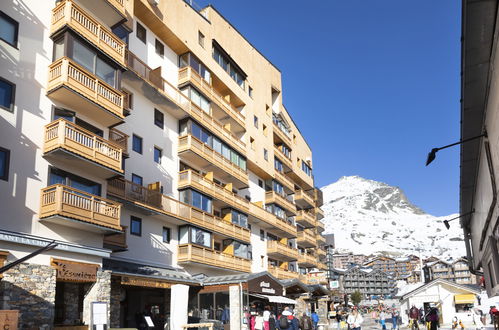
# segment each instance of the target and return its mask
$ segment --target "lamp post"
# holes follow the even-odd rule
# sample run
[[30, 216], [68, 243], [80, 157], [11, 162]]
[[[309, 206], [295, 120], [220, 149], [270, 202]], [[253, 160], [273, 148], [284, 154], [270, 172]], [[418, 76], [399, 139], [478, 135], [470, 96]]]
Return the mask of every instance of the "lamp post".
[[446, 228], [449, 230], [450, 228], [449, 222], [471, 214], [474, 213], [474, 210], [471, 211], [461, 215], [448, 220], [444, 220], [443, 222]]
[[483, 134], [470, 138], [466, 139], [441, 147], [437, 148], [433, 148], [428, 154], [426, 162], [426, 166], [428, 166], [436, 157], [436, 153], [440, 150], [464, 143], [483, 137], [487, 137], [487, 133], [485, 131]]

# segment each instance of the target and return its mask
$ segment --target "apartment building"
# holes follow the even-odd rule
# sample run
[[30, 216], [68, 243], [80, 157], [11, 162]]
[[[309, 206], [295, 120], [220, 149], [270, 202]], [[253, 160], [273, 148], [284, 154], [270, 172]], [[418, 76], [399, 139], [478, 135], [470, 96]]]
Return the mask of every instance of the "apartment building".
[[400, 279], [404, 278], [418, 268], [420, 269], [419, 264], [419, 258], [415, 256], [411, 256], [395, 258], [390, 257], [382, 255], [383, 256], [378, 256], [366, 261], [364, 264], [364, 266], [368, 267], [388, 273], [394, 276], [395, 278]]
[[450, 262], [439, 260], [428, 263], [423, 267], [425, 279], [425, 282], [429, 282], [435, 279], [439, 279], [439, 278], [454, 282], [460, 284], [477, 284], [477, 280], [475, 275], [471, 274], [467, 260], [464, 258], [460, 258]]
[[383, 271], [370, 269], [357, 266], [355, 266], [345, 270], [334, 270], [338, 276], [339, 280], [340, 291], [346, 294], [351, 294], [357, 291], [361, 292], [364, 298], [385, 297], [390, 295], [393, 293], [394, 283], [392, 277]]
[[[0, 219], [0, 263], [9, 264], [29, 255], [29, 259], [1, 274], [0, 309], [20, 311], [20, 328], [87, 325], [103, 322], [112, 327], [135, 327], [142, 313], [149, 314], [157, 327], [169, 322], [171, 329], [180, 329], [189, 315], [221, 319], [228, 309], [231, 318], [223, 320], [233, 329], [240, 329], [242, 308], [248, 305], [252, 292], [279, 295], [278, 280], [299, 278], [324, 268], [322, 193], [314, 187], [312, 152], [284, 105], [280, 70], [243, 37], [212, 5], [198, 11], [182, 0], [69, 0], [48, 2], [7, 0], [0, 5], [2, 25], [0, 68], [0, 192], [3, 213]], [[263, 273], [259, 288], [254, 288], [249, 274]], [[56, 247], [31, 255], [54, 240]]]
[[336, 268], [345, 269], [349, 268], [353, 265], [363, 265], [368, 259], [368, 257], [364, 255], [360, 254], [345, 253], [343, 254], [333, 254], [332, 258], [333, 262], [333, 267]]

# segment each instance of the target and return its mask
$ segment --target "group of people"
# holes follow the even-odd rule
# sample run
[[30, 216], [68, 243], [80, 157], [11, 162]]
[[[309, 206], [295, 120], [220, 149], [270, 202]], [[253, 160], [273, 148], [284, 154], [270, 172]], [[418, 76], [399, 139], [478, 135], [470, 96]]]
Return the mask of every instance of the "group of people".
[[285, 307], [281, 314], [276, 316], [269, 306], [266, 306], [263, 311], [259, 310], [250, 312], [247, 316], [250, 330], [318, 330], [319, 317], [316, 311], [312, 312], [310, 316], [305, 312], [300, 317], [289, 307]]
[[354, 306], [352, 309], [344, 308], [337, 307], [335, 311], [335, 316], [337, 324], [337, 329], [341, 329], [347, 327], [351, 330], [360, 330], [362, 324], [364, 320], [358, 308]]
[[413, 305], [408, 311], [409, 321], [409, 325], [410, 329], [419, 329], [419, 323], [425, 324], [427, 329], [432, 330], [437, 330], [440, 325], [439, 322], [440, 318], [438, 309], [435, 307], [430, 307], [425, 310], [422, 308], [419, 309]]

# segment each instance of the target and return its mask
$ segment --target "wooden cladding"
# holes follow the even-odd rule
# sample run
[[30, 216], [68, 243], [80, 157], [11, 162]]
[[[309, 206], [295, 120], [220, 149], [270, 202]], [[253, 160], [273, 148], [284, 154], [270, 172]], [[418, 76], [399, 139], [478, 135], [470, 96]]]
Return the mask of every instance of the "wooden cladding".
[[271, 256], [280, 260], [289, 261], [297, 260], [299, 255], [298, 250], [287, 245], [279, 242], [277, 241], [267, 241], [267, 253], [270, 257]]
[[250, 260], [227, 254], [222, 253], [211, 249], [191, 244], [183, 244], [178, 246], [178, 264], [184, 263], [193, 262], [221, 268], [233, 270], [247, 273], [251, 271], [251, 262]]
[[294, 196], [295, 201], [298, 205], [298, 203], [302, 204], [306, 207], [308, 208], [310, 207], [314, 207], [315, 205], [313, 196], [303, 190], [296, 190]]
[[61, 118], [45, 126], [44, 145], [44, 153], [60, 148], [64, 149], [92, 161], [112, 169], [123, 174], [122, 163], [122, 149], [118, 146], [76, 125]]
[[278, 279], [295, 279], [299, 278], [299, 274], [298, 272], [290, 271], [286, 269], [274, 266], [269, 265], [268, 268], [268, 272]]
[[120, 221], [120, 217], [121, 205], [115, 202], [63, 185], [58, 184], [47, 187], [41, 190], [40, 213], [39, 217], [42, 219], [47, 217], [59, 215], [64, 217], [73, 218], [89, 224], [113, 229], [117, 230], [121, 230]]
[[298, 210], [297, 213], [295, 220], [296, 222], [306, 228], [314, 228], [316, 225], [317, 221], [313, 212], [308, 211], [304, 210]]
[[294, 203], [283, 196], [273, 191], [267, 191], [265, 196], [266, 198], [266, 204], [273, 204], [273, 203], [277, 204], [286, 210], [287, 215], [296, 215], [296, 207]]
[[[52, 11], [52, 20], [51, 33], [55, 32], [67, 25], [73, 29], [114, 60], [124, 67], [125, 65], [125, 54], [126, 44], [112, 32], [101, 24], [72, 1], [67, 0], [59, 3]], [[114, 3], [119, 4], [119, 0], [110, 0]], [[124, 6], [120, 6], [122, 7], [124, 13]]]
[[312, 247], [316, 247], [317, 245], [317, 241], [315, 233], [313, 233], [310, 229], [306, 229], [298, 232], [297, 242], [299, 246], [302, 246], [307, 248]]

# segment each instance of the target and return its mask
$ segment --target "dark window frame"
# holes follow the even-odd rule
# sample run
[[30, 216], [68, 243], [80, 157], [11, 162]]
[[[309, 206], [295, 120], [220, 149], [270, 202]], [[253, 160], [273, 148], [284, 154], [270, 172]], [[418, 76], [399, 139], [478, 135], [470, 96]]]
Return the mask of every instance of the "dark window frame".
[[8, 15], [4, 12], [0, 10], [0, 16], [13, 25], [15, 29], [14, 36], [14, 44], [13, 44], [6, 40], [0, 37], [0, 41], [1, 40], [10, 45], [16, 49], [18, 49], [18, 45], [19, 37], [18, 39], [19, 33], [19, 22], [14, 19]]
[[[132, 150], [140, 154], [143, 154], [143, 138], [135, 134], [132, 134]], [[138, 151], [135, 149], [135, 145], [134, 143], [135, 139], [139, 139], [137, 140], [140, 141], [140, 151]]]
[[155, 38], [155, 53], [161, 57], [163, 58], [164, 56], [165, 50], [165, 46], [159, 39]]
[[[171, 228], [163, 226], [162, 231], [162, 239], [163, 243], [165, 243], [169, 244], [171, 240]], [[165, 241], [165, 233], [167, 233], [167, 238]]]
[[203, 48], [205, 48], [205, 36], [202, 32], [198, 30], [198, 44]]
[[[134, 184], [139, 184], [137, 185], [143, 186], [143, 177], [134, 173], [132, 173], [131, 180]], [[140, 178], [140, 184], [134, 181], [134, 177], [139, 178]]]
[[154, 111], [154, 122], [155, 126], [160, 127], [158, 128], [164, 129], [164, 113], [159, 110], [155, 108]]
[[[144, 43], [145, 44], [147, 44], [147, 30], [142, 24], [137, 21], [136, 24], [136, 35], [137, 39]], [[138, 34], [142, 32], [144, 33], [143, 38], [142, 40], [141, 36]], [[139, 31], [140, 29], [140, 32]]]
[[10, 112], [14, 112], [15, 99], [16, 91], [16, 84], [2, 77], [0, 77], [0, 81], [1, 81], [11, 86], [11, 98], [10, 107], [8, 107], [8, 108], [0, 104], [0, 108], [6, 110]]
[[[142, 235], [142, 218], [137, 217], [132, 215], [131, 217], [130, 215], [130, 235], [138, 236], [141, 237]], [[133, 231], [133, 225], [132, 225], [134, 221], [138, 222], [139, 224], [139, 231], [138, 233]]]
[[10, 150], [2, 147], [0, 147], [0, 152], [4, 152], [6, 154], [5, 161], [4, 166], [5, 164], [5, 171], [3, 175], [1, 177], [0, 175], [0, 180], [7, 181], [8, 181], [9, 176], [10, 160]]
[[[162, 149], [156, 146], [154, 146], [153, 153], [153, 158], [154, 162], [160, 165], [161, 165], [162, 161], [161, 163], [162, 155]], [[156, 151], [159, 151], [159, 156], [158, 161], [156, 161]]]

